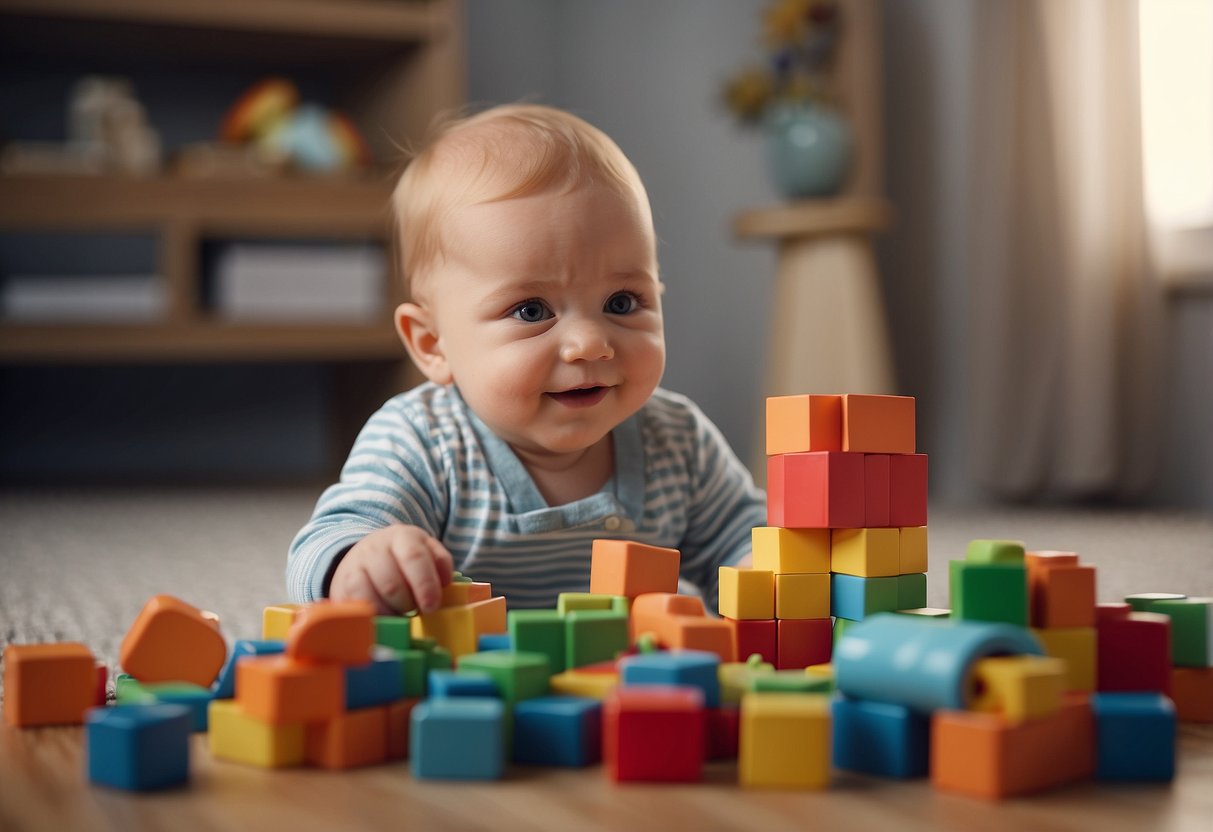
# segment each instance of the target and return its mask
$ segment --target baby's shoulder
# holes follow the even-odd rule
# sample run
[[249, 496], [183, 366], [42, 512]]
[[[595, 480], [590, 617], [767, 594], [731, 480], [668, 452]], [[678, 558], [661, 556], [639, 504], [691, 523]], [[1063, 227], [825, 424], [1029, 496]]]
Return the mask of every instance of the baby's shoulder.
[[460, 397], [452, 388], [430, 382], [426, 382], [389, 399], [371, 419], [371, 423], [378, 422], [384, 430], [398, 433], [413, 434], [432, 442], [438, 440], [448, 442], [467, 435], [471, 429], [466, 407]]
[[661, 388], [657, 388], [641, 411], [641, 428], [647, 444], [691, 448], [696, 443], [701, 432], [701, 425], [706, 418], [698, 406], [687, 396]]

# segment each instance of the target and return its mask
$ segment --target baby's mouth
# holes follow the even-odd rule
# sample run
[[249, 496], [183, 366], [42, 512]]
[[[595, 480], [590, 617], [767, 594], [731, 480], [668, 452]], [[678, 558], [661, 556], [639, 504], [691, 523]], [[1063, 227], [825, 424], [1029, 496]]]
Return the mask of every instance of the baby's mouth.
[[596, 404], [602, 400], [610, 388], [605, 386], [591, 386], [556, 392], [552, 392], [545, 394], [554, 400], [568, 407], [587, 407]]

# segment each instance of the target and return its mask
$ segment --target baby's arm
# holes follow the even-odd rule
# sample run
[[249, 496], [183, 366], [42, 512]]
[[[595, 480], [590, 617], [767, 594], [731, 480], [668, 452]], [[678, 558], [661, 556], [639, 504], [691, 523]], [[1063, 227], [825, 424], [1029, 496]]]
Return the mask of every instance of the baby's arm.
[[329, 594], [333, 600], [367, 600], [374, 604], [380, 614], [396, 614], [416, 609], [428, 612], [438, 607], [441, 600], [442, 587], [450, 582], [453, 570], [452, 557], [445, 547], [431, 535], [416, 526], [394, 524], [366, 535], [345, 554], [333, 572]]

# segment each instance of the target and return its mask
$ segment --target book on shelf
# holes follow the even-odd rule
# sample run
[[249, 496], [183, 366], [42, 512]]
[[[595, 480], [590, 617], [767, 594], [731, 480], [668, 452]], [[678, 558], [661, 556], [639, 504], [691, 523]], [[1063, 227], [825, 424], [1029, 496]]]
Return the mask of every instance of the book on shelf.
[[10, 275], [0, 282], [0, 313], [4, 321], [13, 323], [64, 324], [130, 324], [154, 322], [163, 316], [167, 302], [163, 279], [156, 275], [22, 275]]

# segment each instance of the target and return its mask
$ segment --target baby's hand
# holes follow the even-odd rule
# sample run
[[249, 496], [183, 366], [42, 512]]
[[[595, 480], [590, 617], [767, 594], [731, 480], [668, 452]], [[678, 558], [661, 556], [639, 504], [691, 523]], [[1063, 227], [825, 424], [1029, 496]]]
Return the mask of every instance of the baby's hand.
[[330, 586], [330, 597], [334, 600], [365, 600], [375, 604], [378, 614], [400, 614], [418, 608], [425, 613], [440, 607], [442, 587], [451, 582], [453, 567], [452, 556], [440, 542], [417, 526], [392, 525], [367, 535], [347, 552], [334, 571]]

